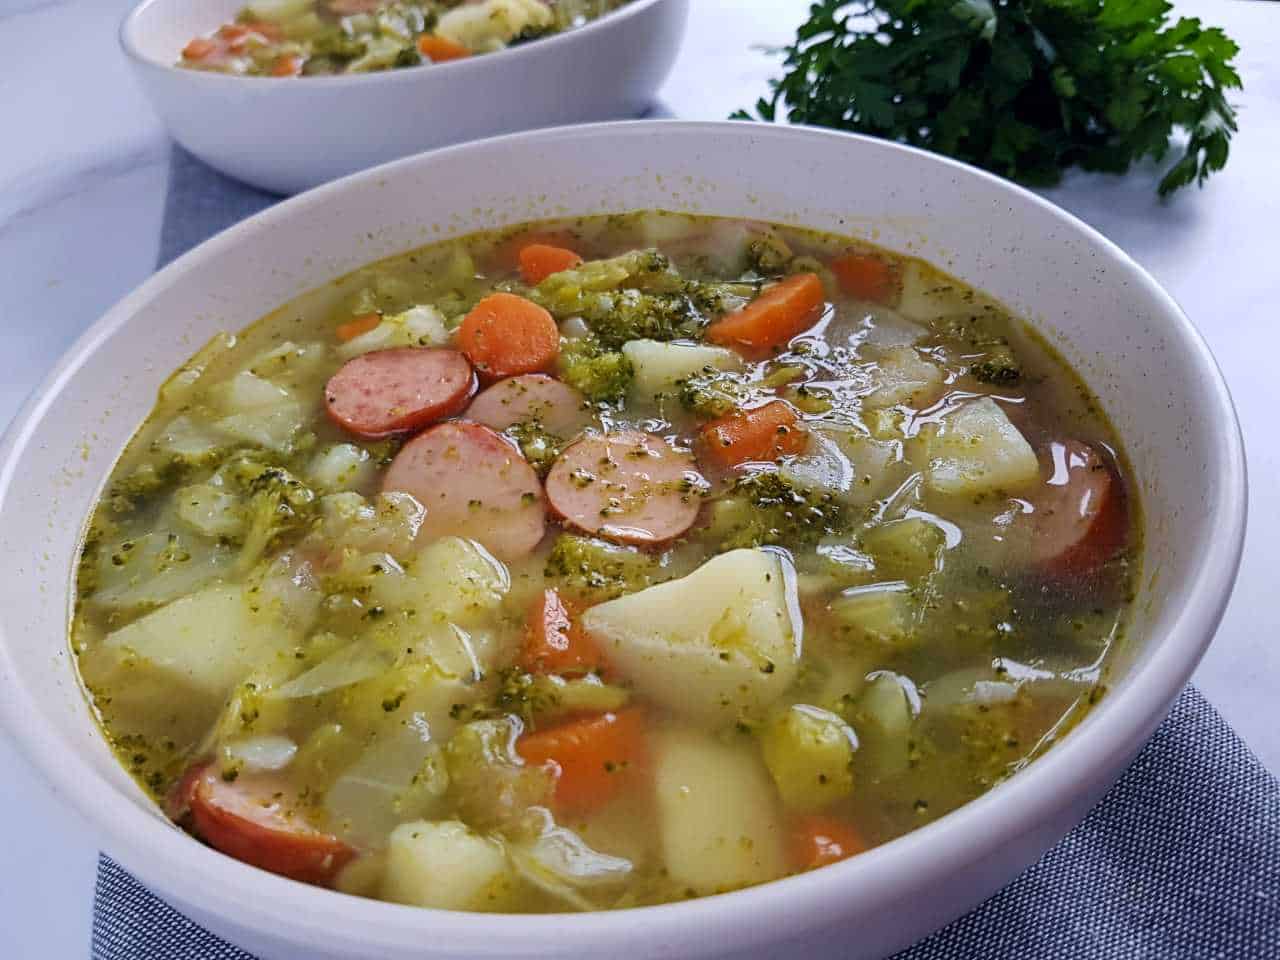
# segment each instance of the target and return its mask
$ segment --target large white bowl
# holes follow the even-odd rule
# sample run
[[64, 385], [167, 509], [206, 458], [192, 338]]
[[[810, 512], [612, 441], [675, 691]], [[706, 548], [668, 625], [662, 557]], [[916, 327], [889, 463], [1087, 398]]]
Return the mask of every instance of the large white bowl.
[[[1242, 444], [1227, 389], [1203, 340], [1167, 294], [1120, 250], [1071, 216], [1002, 180], [923, 152], [848, 135], [763, 125], [642, 122], [563, 129], [511, 136], [418, 156], [329, 185], [277, 206], [218, 236], [164, 269], [95, 324], [68, 353], [11, 427], [0, 453], [0, 719], [35, 767], [98, 829], [103, 847], [156, 891], [205, 925], [265, 957], [351, 958], [681, 956], [735, 955], [754, 947], [776, 955], [800, 942], [829, 945], [848, 960], [881, 956], [926, 934], [993, 893], [1068, 831], [1113, 782], [1166, 713], [1213, 635], [1231, 588], [1242, 545], [1247, 498]], [[1118, 657], [1109, 695], [1064, 742], [1005, 784], [940, 821], [849, 861], [753, 889], [669, 906], [589, 915], [515, 917], [426, 911], [344, 896], [263, 873], [203, 847], [168, 823], [107, 750], [83, 700], [66, 640], [72, 566], [82, 525], [119, 450], [150, 408], [161, 381], [216, 330], [241, 328], [275, 306], [368, 261], [437, 239], [541, 217], [604, 213], [654, 207], [778, 221], [851, 234], [934, 260], [1033, 319], [1095, 388], [1125, 443], [1146, 514], [1144, 571], [1127, 644]]]
[[233, 177], [273, 192], [293, 193], [333, 179], [430, 148], [532, 128], [637, 117], [652, 106], [655, 93], [673, 66], [687, 21], [690, 0], [638, 0], [583, 27], [497, 53], [437, 65], [364, 74], [290, 79], [233, 76], [174, 67], [186, 42], [232, 19], [245, 0], [144, 0], [121, 23], [120, 40], [148, 97], [175, 140], [208, 164]]

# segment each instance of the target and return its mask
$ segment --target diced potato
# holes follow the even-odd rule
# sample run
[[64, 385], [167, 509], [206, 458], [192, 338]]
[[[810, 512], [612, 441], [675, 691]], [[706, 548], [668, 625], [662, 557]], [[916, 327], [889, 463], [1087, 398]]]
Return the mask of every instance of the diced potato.
[[270, 615], [252, 612], [240, 586], [217, 585], [181, 598], [106, 636], [103, 644], [124, 654], [141, 658], [202, 692], [220, 697], [254, 668], [291, 649], [297, 639]]
[[455, 7], [441, 16], [435, 31], [438, 35], [463, 45], [476, 52], [486, 52], [502, 48], [524, 30], [550, 27], [555, 19], [550, 8], [541, 0], [482, 0], [482, 2]]
[[442, 315], [436, 308], [419, 304], [399, 314], [387, 316], [373, 329], [350, 340], [338, 347], [336, 352], [341, 359], [346, 360], [377, 350], [409, 346], [444, 346], [450, 341], [450, 334]]
[[174, 507], [177, 517], [191, 529], [204, 536], [216, 539], [221, 537], [234, 539], [242, 535], [245, 525], [245, 514], [239, 497], [209, 484], [202, 483], [179, 488], [174, 494]]
[[670, 731], [658, 737], [655, 747], [655, 791], [659, 822], [661, 852], [669, 878], [703, 895], [774, 879], [786, 871], [783, 830], [773, 786], [755, 751], [744, 746], [728, 746], [705, 734], [690, 730]]
[[922, 432], [921, 441], [926, 459], [925, 480], [932, 489], [945, 494], [972, 496], [999, 491], [1016, 491], [1034, 483], [1039, 477], [1040, 468], [1034, 450], [996, 402], [987, 396], [966, 403], [946, 417], [941, 424]]
[[920, 709], [920, 701], [914, 685], [908, 678], [889, 671], [878, 671], [872, 674], [857, 701], [851, 718], [863, 735], [861, 750], [866, 756], [865, 770], [873, 771], [878, 779], [895, 776], [908, 768], [911, 749], [910, 741], [912, 725]]
[[317, 534], [321, 543], [328, 545], [340, 544], [347, 550], [357, 552], [387, 552], [401, 562], [414, 555], [416, 537], [425, 516], [425, 510], [411, 494], [400, 492], [381, 493], [370, 501], [355, 492], [340, 492], [323, 496], [320, 501], [322, 522]]
[[886, 407], [904, 403], [920, 408], [927, 406], [941, 394], [945, 375], [941, 368], [925, 359], [913, 347], [897, 347], [886, 351], [876, 363], [872, 381], [877, 387], [862, 400], [866, 408]]
[[907, 261], [902, 272], [902, 292], [898, 307], [899, 312], [910, 319], [925, 323], [942, 314], [973, 310], [975, 295], [933, 268], [916, 261]]
[[907, 585], [899, 580], [849, 588], [841, 592], [829, 605], [835, 626], [840, 635], [856, 643], [869, 643], [887, 647], [899, 647], [909, 645], [913, 639], [914, 612]]
[[761, 745], [765, 763], [785, 804], [793, 809], [811, 811], [820, 809], [850, 794], [854, 784], [852, 764], [858, 743], [855, 733], [842, 718], [831, 712], [806, 704], [795, 704], [770, 723], [761, 735]]
[[872, 527], [862, 535], [862, 547], [875, 558], [877, 571], [886, 576], [906, 580], [917, 579], [939, 570], [942, 553], [945, 547], [945, 536], [937, 526], [920, 517], [910, 517]]
[[159, 432], [153, 442], [157, 452], [194, 464], [211, 461], [226, 444], [225, 438], [215, 433], [210, 427], [197, 423], [187, 416], [183, 415], [177, 417]]
[[366, 488], [372, 484], [377, 475], [377, 466], [368, 452], [355, 444], [341, 443], [327, 447], [313, 458], [308, 469], [308, 477], [314, 486], [323, 491], [343, 491]]
[[416, 603], [423, 615], [465, 626], [481, 622], [498, 608], [510, 587], [510, 579], [506, 567], [474, 541], [456, 537], [444, 537], [430, 544], [405, 568], [421, 587]]
[[609, 663], [641, 692], [672, 711], [726, 724], [768, 706], [784, 691], [796, 674], [800, 654], [787, 596], [787, 574], [777, 553], [743, 548], [717, 556], [685, 577], [592, 607], [582, 618], [582, 625], [600, 644]]
[[515, 885], [504, 853], [498, 842], [474, 833], [460, 821], [431, 822], [420, 820], [402, 824], [391, 831], [381, 894], [388, 900], [415, 906], [440, 909], [478, 911], [499, 910], [508, 900]]
[[689, 344], [667, 343], [650, 340], [634, 340], [623, 345], [622, 352], [632, 363], [634, 370], [633, 390], [639, 397], [652, 398], [660, 394], [671, 396], [678, 392], [678, 382], [710, 371], [737, 371], [742, 369], [742, 360], [733, 351], [720, 347]]

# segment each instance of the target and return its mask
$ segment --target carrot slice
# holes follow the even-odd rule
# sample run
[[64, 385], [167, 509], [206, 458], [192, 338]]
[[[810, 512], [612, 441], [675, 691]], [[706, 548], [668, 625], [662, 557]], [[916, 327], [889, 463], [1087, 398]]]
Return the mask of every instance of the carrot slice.
[[358, 316], [335, 327], [335, 334], [340, 342], [347, 342], [372, 330], [378, 326], [381, 321], [381, 315], [376, 312]]
[[702, 460], [724, 470], [752, 461], [773, 461], [785, 455], [802, 453], [809, 438], [794, 409], [783, 400], [774, 400], [758, 408], [734, 412], [710, 422], [703, 427], [700, 434], [700, 451]]
[[196, 37], [185, 46], [182, 52], [183, 58], [190, 60], [202, 60], [209, 57], [219, 49], [219, 45], [211, 39], [203, 37]]
[[553, 367], [559, 355], [560, 339], [558, 327], [549, 312], [527, 299], [509, 293], [496, 293], [483, 298], [466, 316], [458, 330], [458, 344], [482, 376], [490, 380], [548, 370]]
[[705, 338], [717, 344], [736, 347], [750, 354], [765, 355], [784, 346], [794, 337], [816, 323], [820, 316], [825, 296], [821, 280], [815, 273], [804, 273], [791, 276], [765, 289], [763, 293], [739, 311], [727, 315], [709, 325]]
[[880, 303], [890, 303], [898, 292], [898, 275], [892, 265], [879, 256], [861, 253], [849, 253], [831, 260], [830, 267], [844, 293], [853, 298]]
[[602, 659], [595, 644], [576, 622], [573, 611], [554, 589], [548, 589], [534, 601], [527, 620], [521, 663], [528, 672], [563, 675], [581, 675], [601, 670]]
[[558, 808], [581, 813], [600, 808], [614, 798], [647, 765], [647, 749], [643, 715], [637, 708], [578, 718], [553, 727], [524, 735], [516, 743], [517, 752], [527, 763], [549, 767], [556, 781], [554, 800]]
[[443, 37], [429, 34], [422, 34], [417, 41], [417, 46], [420, 54], [435, 63], [445, 62], [465, 58], [471, 56], [471, 52], [469, 48]]
[[791, 856], [795, 869], [808, 870], [834, 863], [866, 850], [868, 846], [853, 825], [844, 820], [829, 815], [815, 814], [802, 817], [795, 824], [792, 831]]
[[537, 285], [551, 275], [576, 267], [582, 263], [583, 259], [571, 249], [540, 243], [535, 243], [521, 248], [519, 255], [519, 267], [523, 280], [530, 285]]
[[572, 249], [579, 239], [567, 230], [533, 230], [517, 233], [504, 239], [497, 244], [486, 259], [485, 267], [493, 272], [505, 272], [518, 266], [520, 251], [531, 245], [539, 244], [568, 249]]
[[271, 72], [272, 76], [281, 77], [300, 76], [303, 64], [303, 57], [296, 55], [284, 55], [277, 58], [272, 67]]

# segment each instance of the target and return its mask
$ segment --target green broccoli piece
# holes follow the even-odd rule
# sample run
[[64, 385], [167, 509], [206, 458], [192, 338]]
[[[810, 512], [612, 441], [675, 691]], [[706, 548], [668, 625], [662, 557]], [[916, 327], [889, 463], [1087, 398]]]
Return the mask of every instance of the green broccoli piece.
[[339, 26], [329, 26], [317, 32], [310, 42], [310, 52], [313, 57], [322, 57], [340, 61], [349, 61], [364, 56], [367, 51], [367, 43], [347, 35]]
[[784, 275], [794, 256], [789, 246], [779, 236], [769, 233], [750, 241], [747, 247], [747, 259], [751, 269], [761, 276], [779, 276]]
[[831, 494], [803, 489], [776, 471], [759, 471], [739, 478], [726, 495], [713, 503], [709, 531], [724, 550], [765, 545], [810, 546], [825, 537], [845, 532], [850, 522], [845, 509]]
[[626, 396], [634, 377], [634, 369], [627, 357], [619, 351], [604, 349], [598, 340], [592, 337], [583, 337], [568, 342], [562, 349], [559, 360], [559, 373], [562, 380], [580, 392], [590, 401], [600, 403], [614, 403], [622, 401]]
[[236, 566], [242, 571], [252, 567], [272, 545], [282, 538], [306, 529], [316, 515], [318, 500], [314, 491], [282, 467], [265, 464], [246, 455], [229, 461], [221, 471], [225, 482], [246, 497], [247, 530]]
[[685, 409], [701, 418], [712, 419], [724, 416], [745, 406], [754, 396], [752, 385], [744, 382], [738, 375], [708, 367], [700, 374], [678, 382], [680, 403]]
[[969, 374], [981, 382], [996, 385], [1011, 385], [1019, 383], [1022, 378], [1022, 371], [1019, 362], [1008, 344], [1000, 343], [992, 346], [987, 352], [985, 357], [969, 366]]
[[558, 457], [565, 444], [563, 439], [543, 428], [540, 422], [533, 420], [515, 424], [505, 430], [504, 434], [516, 443], [527, 460], [541, 477], [545, 477]]
[[641, 590], [660, 580], [661, 561], [652, 555], [635, 548], [620, 546], [601, 540], [563, 533], [557, 538], [547, 559], [544, 574], [567, 596], [573, 599], [597, 603]]

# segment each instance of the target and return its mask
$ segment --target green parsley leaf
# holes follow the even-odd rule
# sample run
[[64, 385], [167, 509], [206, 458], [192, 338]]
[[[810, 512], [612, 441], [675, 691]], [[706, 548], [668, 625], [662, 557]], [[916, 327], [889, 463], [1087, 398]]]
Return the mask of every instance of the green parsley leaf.
[[1121, 173], [1145, 158], [1158, 163], [1174, 158], [1157, 189], [1163, 197], [1224, 167], [1237, 120], [1226, 93], [1242, 86], [1234, 62], [1239, 47], [1218, 28], [1205, 28], [1196, 17], [1170, 21], [1171, 3], [1161, 0], [819, 0], [789, 46], [780, 49], [785, 73], [752, 111], [737, 111], [732, 118], [788, 121], [863, 132], [944, 153], [1024, 183], [1054, 185], [1067, 167]]

